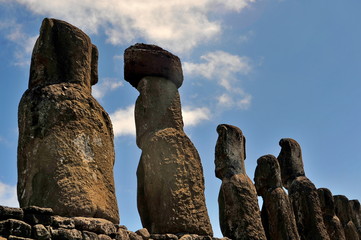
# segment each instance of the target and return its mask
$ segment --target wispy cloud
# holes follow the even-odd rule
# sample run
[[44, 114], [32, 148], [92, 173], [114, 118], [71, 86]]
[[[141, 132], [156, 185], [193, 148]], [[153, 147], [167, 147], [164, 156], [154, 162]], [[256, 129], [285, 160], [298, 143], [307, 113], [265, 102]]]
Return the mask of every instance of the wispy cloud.
[[195, 126], [201, 123], [210, 119], [211, 115], [211, 111], [207, 108], [205, 107], [197, 108], [187, 107], [188, 106], [184, 107], [182, 112], [183, 118], [184, 123], [185, 127]]
[[[134, 109], [135, 105], [131, 105], [123, 109], [119, 109], [110, 115], [111, 121], [112, 119], [113, 129], [115, 137], [130, 135], [131, 136], [136, 136], [135, 124], [134, 113]], [[211, 111], [205, 107], [196, 108], [187, 106], [182, 109], [183, 120], [185, 127], [192, 127], [210, 119], [211, 115]]]
[[247, 57], [235, 55], [222, 51], [217, 51], [211, 52], [201, 56], [202, 63], [184, 62], [183, 67], [185, 74], [196, 76], [200, 76], [206, 79], [214, 81], [219, 85], [223, 87], [224, 91], [222, 94], [217, 97], [218, 104], [222, 106], [231, 107], [237, 107], [241, 109], [247, 109], [250, 105], [252, 97], [251, 95], [245, 92], [241, 86], [241, 75], [247, 75], [252, 69], [250, 61]]
[[99, 100], [105, 96], [109, 91], [112, 91], [124, 85], [123, 84], [121, 81], [115, 78], [103, 78], [97, 84], [92, 87], [92, 94], [95, 98]]
[[177, 53], [183, 52], [191, 49], [201, 42], [212, 39], [221, 33], [222, 29], [222, 24], [220, 19], [210, 18], [210, 14], [219, 11], [227, 11], [239, 12], [256, 0], [201, 0], [197, 1], [191, 0], [121, 0], [94, 1], [90, 0], [76, 1], [71, 0], [55, 1], [31, 0], [15, 0], [26, 7], [35, 14], [50, 16], [68, 21], [81, 28], [89, 34], [97, 33], [101, 28], [108, 37], [108, 41], [113, 44], [121, 44], [134, 42], [137, 39], [141, 38], [162, 46]]
[[115, 137], [123, 136], [128, 135], [135, 136], [136, 132], [135, 127], [134, 113], [134, 109], [135, 105], [131, 105], [123, 109], [119, 109], [110, 115], [111, 121], [112, 119], [113, 129]]
[[0, 29], [3, 33], [8, 41], [10, 41], [14, 43], [16, 48], [14, 54], [15, 60], [13, 64], [19, 66], [29, 66], [30, 64], [30, 58], [37, 36], [31, 36], [25, 33], [23, 25], [20, 24], [14, 21], [5, 21], [0, 24]]
[[0, 205], [12, 207], [19, 207], [18, 201], [17, 198], [17, 193], [16, 186], [13, 186], [0, 182]]

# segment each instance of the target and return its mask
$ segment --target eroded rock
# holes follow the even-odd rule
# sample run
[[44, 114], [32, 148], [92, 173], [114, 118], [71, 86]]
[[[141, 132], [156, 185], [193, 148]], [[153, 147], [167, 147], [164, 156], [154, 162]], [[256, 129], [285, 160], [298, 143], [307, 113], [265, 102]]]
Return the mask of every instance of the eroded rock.
[[181, 65], [179, 59], [170, 53], [154, 45], [137, 44], [125, 50], [125, 79], [133, 85], [140, 93], [135, 106], [135, 114], [137, 145], [142, 149], [142, 153], [137, 172], [138, 186], [138, 210], [144, 227], [148, 229], [150, 233], [180, 233], [184, 232], [205, 235], [213, 235], [212, 230], [205, 203], [203, 171], [199, 155], [193, 144], [183, 131], [183, 124], [180, 100], [178, 90], [183, 80]]
[[49, 207], [53, 209], [54, 213], [65, 216], [75, 216], [98, 217], [108, 219], [115, 223], [119, 223], [119, 218], [113, 179], [114, 151], [112, 126], [108, 115], [91, 94], [91, 86], [97, 82], [97, 50], [87, 35], [77, 28], [63, 21], [52, 19], [44, 19], [40, 31], [40, 35], [34, 47], [30, 71], [29, 88], [24, 94], [19, 105], [18, 182], [18, 197], [21, 207], [32, 206]]
[[222, 124], [217, 127], [218, 137], [215, 154], [216, 176], [222, 180], [218, 201], [219, 205], [219, 220], [222, 233], [226, 237], [237, 240], [255, 240], [266, 239], [265, 233], [262, 225], [256, 190], [251, 180], [246, 174], [244, 165], [245, 155], [245, 138], [241, 130], [233, 125]]

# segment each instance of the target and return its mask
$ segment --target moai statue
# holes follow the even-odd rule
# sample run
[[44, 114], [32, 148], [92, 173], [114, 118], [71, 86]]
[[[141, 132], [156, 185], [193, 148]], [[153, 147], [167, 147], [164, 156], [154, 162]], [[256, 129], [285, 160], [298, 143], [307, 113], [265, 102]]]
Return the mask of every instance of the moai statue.
[[246, 157], [245, 146], [245, 138], [241, 130], [233, 125], [222, 124], [217, 126], [218, 138], [215, 149], [215, 171], [216, 177], [222, 180], [218, 201], [219, 205], [219, 219], [221, 230], [224, 236], [234, 240], [266, 240], [266, 236], [263, 228], [258, 204], [257, 193], [254, 185], [246, 173], [244, 161]]
[[183, 130], [183, 124], [180, 99], [178, 89], [183, 81], [183, 77], [181, 65], [179, 58], [157, 46], [142, 44], [137, 44], [125, 50], [124, 58], [125, 64], [124, 71], [125, 79], [140, 92], [135, 106], [136, 140], [138, 147], [142, 149], [142, 153], [137, 172], [138, 186], [138, 209], [143, 226], [153, 233], [192, 233], [200, 235], [213, 235], [211, 226], [205, 202], [203, 171], [200, 158], [196, 149]]
[[359, 240], [357, 229], [355, 225], [352, 220], [351, 206], [347, 197], [343, 195], [336, 195], [334, 196], [335, 206], [335, 212], [338, 217], [340, 220], [343, 226], [346, 239], [347, 240]]
[[279, 165], [276, 157], [272, 155], [267, 155], [260, 157], [257, 161], [257, 167], [255, 171], [255, 176], [254, 180], [256, 189], [259, 196], [262, 196], [263, 200], [262, 215], [262, 220], [267, 237], [268, 240], [299, 240], [299, 237], [294, 215], [287, 193], [283, 190]]
[[324, 223], [326, 227], [329, 236], [331, 240], [346, 240], [345, 234], [341, 223], [339, 218], [336, 216], [335, 211], [335, 207], [334, 200], [332, 194], [330, 190], [326, 188], [319, 188], [317, 190], [321, 206], [321, 208], [323, 216]]
[[288, 138], [280, 139], [279, 145], [281, 146], [281, 151], [278, 157], [278, 161], [281, 169], [281, 176], [283, 185], [288, 191], [290, 201], [292, 205], [295, 217], [299, 235], [302, 240], [328, 240], [330, 239], [323, 221], [320, 202], [318, 196], [317, 190], [315, 186], [305, 175], [303, 167], [303, 163], [301, 149], [299, 145], [295, 140]]
[[92, 44], [88, 36], [79, 29], [65, 22], [58, 20], [45, 18], [43, 22], [33, 51], [30, 70], [29, 86], [22, 98], [19, 105], [18, 181], [18, 197], [21, 207], [33, 205], [52, 208], [55, 213], [64, 216], [80, 216], [105, 218], [115, 223], [119, 223], [119, 218], [113, 178], [114, 153], [112, 124], [108, 115], [96, 100], [91, 96], [91, 86], [98, 82], [97, 68], [98, 52], [96, 46]]
[[350, 204], [352, 216], [352, 220], [355, 225], [360, 239], [361, 239], [361, 215], [360, 202], [357, 200], [350, 200], [349, 202]]

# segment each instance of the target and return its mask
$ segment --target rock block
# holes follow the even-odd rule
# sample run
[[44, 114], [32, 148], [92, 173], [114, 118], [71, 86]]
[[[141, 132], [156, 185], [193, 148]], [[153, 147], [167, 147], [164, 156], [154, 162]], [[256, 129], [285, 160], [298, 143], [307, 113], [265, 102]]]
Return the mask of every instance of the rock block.
[[7, 237], [11, 235], [12, 235], [20, 237], [30, 238], [32, 229], [31, 225], [28, 224], [22, 221], [13, 219], [10, 219], [6, 220], [0, 221], [0, 235]]
[[0, 206], [0, 220], [12, 219], [23, 220], [24, 214], [22, 209], [20, 208], [13, 208], [4, 206]]

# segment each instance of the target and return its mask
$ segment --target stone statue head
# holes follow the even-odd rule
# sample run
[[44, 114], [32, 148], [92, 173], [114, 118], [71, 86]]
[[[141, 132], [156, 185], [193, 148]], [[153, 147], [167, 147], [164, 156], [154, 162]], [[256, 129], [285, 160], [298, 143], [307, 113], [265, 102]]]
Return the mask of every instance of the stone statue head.
[[288, 189], [294, 179], [299, 176], [305, 176], [303, 164], [301, 148], [299, 144], [294, 140], [290, 138], [284, 138], [280, 140], [279, 145], [281, 146], [281, 150], [278, 159], [277, 157], [281, 170], [281, 175], [283, 186]]
[[228, 178], [236, 174], [242, 173], [246, 175], [244, 160], [246, 159], [245, 142], [246, 141], [241, 130], [237, 127], [231, 125], [225, 124], [221, 124], [217, 126], [217, 131], [219, 135], [217, 140], [215, 152], [215, 171], [216, 177], [222, 179], [226, 177]]
[[59, 83], [76, 83], [90, 90], [92, 85], [96, 84], [98, 80], [98, 51], [95, 45], [92, 44], [90, 39], [84, 32], [68, 23], [60, 20], [45, 18], [42, 23], [39, 36], [36, 42], [33, 50], [30, 71], [29, 88], [31, 88]]
[[272, 155], [266, 155], [261, 157], [257, 160], [257, 166], [255, 172], [255, 178], [254, 176], [255, 185], [258, 195], [263, 196], [266, 190], [282, 187], [281, 174], [279, 165], [276, 157]]

